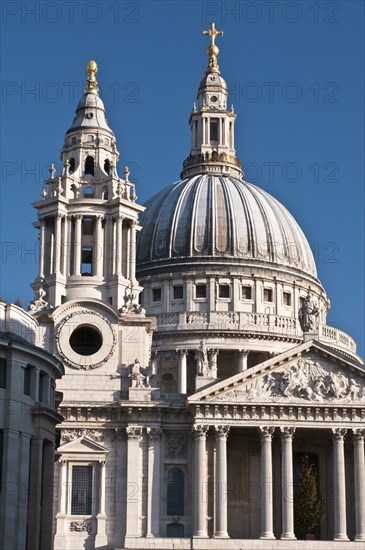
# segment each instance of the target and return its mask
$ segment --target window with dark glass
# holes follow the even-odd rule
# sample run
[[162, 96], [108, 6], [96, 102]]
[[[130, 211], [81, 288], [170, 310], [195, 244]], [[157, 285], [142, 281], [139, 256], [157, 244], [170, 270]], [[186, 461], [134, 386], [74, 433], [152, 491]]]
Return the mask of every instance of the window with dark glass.
[[159, 286], [159, 288], [156, 288], [152, 289], [152, 294], [153, 302], [160, 302], [162, 298], [162, 290]]
[[84, 217], [82, 223], [83, 234], [86, 235], [92, 235], [93, 233], [93, 219], [89, 217]]
[[272, 289], [264, 289], [263, 296], [264, 301], [268, 302], [272, 302], [273, 300], [273, 293]]
[[220, 284], [219, 287], [219, 298], [229, 298], [230, 296], [230, 288], [228, 284]]
[[195, 291], [196, 298], [206, 298], [207, 294], [206, 289], [206, 284], [196, 284]]
[[184, 516], [184, 471], [180, 468], [172, 468], [168, 471], [167, 480], [167, 515], [175, 516]]
[[218, 141], [218, 119], [211, 119], [210, 122], [210, 140], [213, 141]]
[[173, 297], [175, 300], [178, 299], [183, 299], [184, 295], [183, 290], [183, 285], [175, 285], [173, 288]]
[[283, 292], [283, 305], [288, 306], [292, 305], [291, 304], [291, 293], [287, 292]]
[[31, 368], [32, 367], [28, 366], [23, 369], [23, 392], [24, 394], [29, 396], [30, 394], [30, 388], [31, 372]]
[[6, 358], [0, 358], [0, 388], [5, 388], [6, 386]]
[[45, 373], [41, 372], [39, 376], [38, 391], [38, 401], [42, 402], [44, 398], [44, 387]]
[[92, 511], [92, 474], [93, 470], [92, 466], [72, 466], [72, 481], [71, 504], [71, 515], [91, 515]]
[[82, 262], [81, 271], [83, 276], [88, 276], [92, 275], [92, 258], [93, 248], [83, 247], [82, 250]]
[[247, 285], [242, 287], [242, 298], [246, 300], [251, 300], [252, 298], [252, 287]]

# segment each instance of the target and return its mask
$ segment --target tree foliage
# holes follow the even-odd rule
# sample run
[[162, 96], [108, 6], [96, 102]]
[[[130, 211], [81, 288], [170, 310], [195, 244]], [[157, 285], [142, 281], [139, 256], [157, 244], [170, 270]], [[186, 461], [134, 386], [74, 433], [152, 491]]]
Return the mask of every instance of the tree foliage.
[[295, 503], [295, 523], [298, 528], [309, 533], [320, 525], [324, 517], [322, 505], [322, 498], [319, 494], [318, 490], [316, 477], [313, 470], [313, 464], [309, 464], [308, 456], [306, 455], [303, 460], [300, 473], [300, 478]]

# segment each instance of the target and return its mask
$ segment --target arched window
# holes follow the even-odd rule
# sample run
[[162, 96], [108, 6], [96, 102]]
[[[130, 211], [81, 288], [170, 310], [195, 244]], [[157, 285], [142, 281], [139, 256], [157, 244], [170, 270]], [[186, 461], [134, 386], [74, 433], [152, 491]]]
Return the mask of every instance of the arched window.
[[95, 176], [94, 175], [94, 159], [92, 156], [88, 156], [85, 161], [85, 169], [84, 171], [85, 175]]
[[167, 525], [166, 533], [167, 537], [176, 538], [183, 538], [184, 536], [184, 525], [177, 523], [172, 523]]
[[84, 198], [94, 198], [94, 189], [91, 187], [89, 186], [84, 189]]
[[75, 170], [75, 160], [74, 158], [70, 158], [69, 161], [69, 173], [72, 174]]
[[166, 512], [168, 516], [184, 516], [184, 473], [181, 468], [173, 467], [168, 471], [167, 478], [167, 508]]
[[110, 172], [110, 163], [109, 159], [106, 159], [104, 163], [104, 170], [109, 176]]
[[77, 189], [75, 184], [72, 184], [71, 186], [71, 190], [73, 193], [73, 198], [76, 199], [77, 197]]

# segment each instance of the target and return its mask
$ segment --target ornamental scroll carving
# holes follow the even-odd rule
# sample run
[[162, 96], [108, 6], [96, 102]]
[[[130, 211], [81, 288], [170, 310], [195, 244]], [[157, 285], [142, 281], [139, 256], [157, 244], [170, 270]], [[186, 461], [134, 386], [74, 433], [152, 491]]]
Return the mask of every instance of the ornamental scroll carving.
[[166, 437], [166, 456], [169, 458], [184, 458], [187, 453], [187, 439], [186, 435], [171, 434]]
[[300, 358], [297, 363], [284, 370], [272, 372], [242, 387], [231, 390], [221, 396], [216, 396], [214, 400], [254, 400], [260, 398], [280, 398], [294, 401], [300, 399], [315, 402], [341, 401], [348, 402], [365, 399], [365, 386], [361, 378], [347, 372], [343, 369], [329, 364], [325, 369], [320, 363], [309, 358]]
[[73, 521], [71, 522], [70, 523], [69, 530], [72, 532], [85, 532], [90, 533], [92, 529], [92, 526], [91, 521]]
[[105, 434], [101, 431], [96, 430], [92, 429], [64, 429], [61, 433], [61, 441], [66, 442], [72, 441], [81, 437], [85, 437], [96, 442], [102, 442], [105, 438]]

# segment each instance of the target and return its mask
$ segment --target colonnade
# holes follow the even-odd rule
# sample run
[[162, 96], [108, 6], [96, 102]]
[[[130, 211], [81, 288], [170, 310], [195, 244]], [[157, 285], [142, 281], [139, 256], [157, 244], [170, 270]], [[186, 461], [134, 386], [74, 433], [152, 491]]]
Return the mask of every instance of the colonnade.
[[47, 224], [49, 218], [41, 217], [40, 222], [40, 231], [39, 235], [40, 243], [39, 279], [42, 279], [51, 274], [67, 276], [72, 275], [81, 277], [82, 251], [83, 236], [82, 231], [82, 223], [85, 218], [92, 218], [94, 222], [93, 240], [92, 275], [99, 277], [103, 276], [108, 277], [122, 274], [126, 279], [135, 278], [136, 260], [136, 234], [137, 220], [131, 220], [120, 214], [113, 215], [109, 214], [86, 215], [76, 214], [68, 215], [58, 212], [54, 217], [54, 228]]
[[[294, 529], [293, 461], [292, 443], [296, 428], [289, 426], [280, 427], [281, 451], [281, 540], [296, 540]], [[228, 538], [227, 523], [227, 439], [230, 427], [225, 425], [214, 425], [216, 450], [215, 471], [215, 507], [214, 538]], [[195, 443], [195, 496], [194, 500], [195, 510], [194, 537], [208, 538], [207, 521], [207, 463], [206, 440], [209, 425], [194, 425]], [[273, 528], [273, 486], [272, 437], [276, 428], [272, 426], [264, 426], [259, 428], [261, 443], [261, 522], [260, 539], [275, 539]], [[333, 483], [335, 488], [334, 503], [334, 541], [348, 541], [346, 522], [346, 488], [344, 442], [347, 429], [341, 428], [333, 428]], [[365, 429], [353, 429], [356, 515], [356, 532], [355, 541], [365, 541], [365, 480], [364, 445]]]

